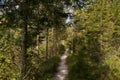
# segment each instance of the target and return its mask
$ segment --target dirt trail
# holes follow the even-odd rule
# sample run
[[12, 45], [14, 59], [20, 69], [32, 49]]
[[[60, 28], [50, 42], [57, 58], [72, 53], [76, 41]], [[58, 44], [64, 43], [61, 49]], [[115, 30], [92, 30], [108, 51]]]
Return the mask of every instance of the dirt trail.
[[54, 75], [56, 76], [51, 80], [69, 80], [67, 78], [68, 72], [66, 63], [66, 59], [68, 55], [66, 54], [68, 54], [68, 50], [67, 49], [61, 57], [61, 61], [58, 68], [58, 72]]

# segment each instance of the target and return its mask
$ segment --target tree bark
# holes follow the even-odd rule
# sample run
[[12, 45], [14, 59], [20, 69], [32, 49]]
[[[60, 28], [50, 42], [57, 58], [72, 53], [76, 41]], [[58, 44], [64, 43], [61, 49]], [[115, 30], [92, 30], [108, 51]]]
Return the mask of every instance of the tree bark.
[[36, 52], [38, 56], [39, 54], [39, 33], [36, 38]]
[[[23, 4], [25, 6], [21, 6], [23, 7], [22, 14], [22, 19], [23, 21], [21, 25], [22, 25], [21, 29], [22, 29], [21, 33], [22, 31], [21, 35], [22, 34], [21, 41], [22, 45], [21, 43], [21, 57], [20, 55], [21, 59], [20, 57], [21, 61], [21, 67], [20, 80], [25, 80], [26, 71], [27, 59], [27, 31], [28, 27], [27, 29], [28, 22], [27, 24], [28, 17], [27, 14], [28, 12], [27, 3]], [[26, 12], [25, 13], [25, 11], [26, 11]], [[23, 14], [24, 14], [24, 15], [23, 16]]]
[[22, 30], [22, 37], [21, 41], [22, 39], [21, 52], [21, 67], [20, 80], [25, 80], [26, 69], [27, 55], [27, 16], [28, 15], [24, 16]]
[[52, 28], [52, 51], [51, 58], [53, 54], [54, 57], [55, 55], [55, 37], [54, 32], [54, 28]]
[[48, 40], [49, 32], [49, 28], [47, 28], [46, 31], [46, 59], [48, 59]]

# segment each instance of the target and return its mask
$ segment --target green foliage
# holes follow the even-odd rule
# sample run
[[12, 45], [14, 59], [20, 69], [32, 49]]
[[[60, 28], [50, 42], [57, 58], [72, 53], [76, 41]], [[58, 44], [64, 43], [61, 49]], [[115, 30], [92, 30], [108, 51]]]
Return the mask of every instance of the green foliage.
[[45, 62], [41, 65], [41, 74], [40, 72], [41, 76], [41, 79], [44, 80], [48, 80], [46, 79], [50, 80], [52, 77], [53, 79], [53, 77], [57, 71], [56, 72], [58, 65], [59, 61], [60, 63], [60, 59], [57, 55], [56, 57], [54, 57]]
[[62, 44], [61, 44], [57, 47], [59, 47], [59, 51], [58, 49], [59, 54], [64, 54], [65, 48], [66, 47]]
[[118, 15], [119, 11], [118, 5], [117, 7], [119, 1], [113, 1], [113, 2], [105, 0], [97, 0], [91, 7], [87, 9], [85, 8], [82, 9], [82, 12], [76, 10], [76, 13], [78, 13], [75, 18], [75, 20], [79, 20], [80, 21], [76, 22], [75, 31], [78, 31], [75, 33], [74, 31], [74, 35], [73, 37], [68, 44], [73, 46], [73, 48], [69, 48], [73, 50], [74, 47], [75, 51], [75, 52], [68, 57], [68, 62], [69, 76], [69, 80], [118, 80], [120, 79], [119, 75], [120, 75], [119, 61], [119, 46], [120, 48], [119, 39], [120, 39], [119, 32], [120, 31], [118, 27], [120, 27], [120, 25], [118, 24], [116, 24], [119, 19], [118, 20], [119, 13]]
[[60, 60], [59, 56], [55, 56], [51, 58], [50, 58], [47, 60], [40, 62], [42, 63], [38, 62], [36, 65], [36, 62], [31, 63], [32, 64], [34, 65], [32, 66], [31, 67], [29, 62], [29, 65], [27, 65], [31, 68], [28, 69], [28, 72], [26, 78], [28, 80], [41, 80], [39, 79], [44, 80], [51, 80], [54, 75], [56, 72], [56, 70], [58, 66], [58, 64]]
[[[6, 9], [5, 13], [0, 20], [0, 76], [0, 80], [17, 80], [22, 75], [22, 79], [24, 78], [27, 80], [50, 80], [53, 76], [56, 71], [56, 67], [57, 67], [60, 60], [56, 55], [63, 54], [65, 50], [65, 44], [60, 44], [64, 41], [68, 42], [67, 48], [68, 48], [74, 52], [70, 53], [67, 60], [68, 64], [69, 76], [69, 80], [120, 80], [120, 70], [119, 66], [120, 58], [119, 60], [120, 54], [120, 0], [94, 0], [96, 1], [90, 0], [66, 0], [68, 1], [62, 0], [35, 0], [37, 1], [31, 0], [15, 0], [11, 1], [7, 1], [6, 4], [8, 6], [3, 8]], [[69, 8], [73, 10], [74, 18], [74, 27], [72, 28], [65, 27], [65, 18], [69, 15], [63, 9]], [[19, 71], [25, 70], [23, 75]], [[15, 9], [16, 5], [19, 5], [18, 9]], [[46, 28], [48, 33], [46, 36]], [[23, 69], [24, 65], [26, 69]]]
[[[97, 80], [95, 79], [99, 80], [99, 77], [102, 69], [100, 65], [99, 64], [99, 59], [98, 61], [99, 56], [96, 56], [99, 54], [97, 49], [98, 49], [100, 48], [98, 46], [98, 48], [96, 46], [98, 44], [94, 44], [92, 43], [93, 41], [94, 39], [93, 34], [92, 37], [89, 37], [90, 36], [92, 36], [89, 33], [86, 33], [89, 34], [89, 36], [87, 35], [86, 36], [86, 37], [83, 36], [80, 37], [76, 36], [75, 38], [76, 42], [73, 42], [75, 43], [73, 44], [77, 46], [74, 46], [75, 48], [75, 52], [70, 54], [67, 60], [69, 73], [69, 80], [75, 80], [73, 79], [77, 80], [81, 79], [82, 80]], [[86, 41], [84, 41], [88, 38], [87, 37], [90, 38], [90, 40]], [[78, 43], [81, 45], [77, 45]], [[94, 49], [95, 47], [96, 47], [96, 49]], [[91, 40], [92, 42], [90, 42]]]
[[[19, 74], [19, 70], [17, 66], [18, 64], [19, 59], [18, 61], [18, 55], [19, 51], [18, 50], [20, 49], [17, 49], [18, 45], [17, 43], [16, 45], [16, 42], [19, 37], [19, 36], [16, 35], [19, 34], [19, 30], [17, 33], [13, 30], [11, 29], [7, 29], [9, 30], [5, 30], [4, 32], [1, 32], [0, 47], [0, 73], [1, 71], [0, 75], [0, 79], [3, 80], [7, 80], [7, 79], [11, 80], [16, 79], [14, 80], [18, 79]], [[8, 34], [5, 34], [6, 33]]]

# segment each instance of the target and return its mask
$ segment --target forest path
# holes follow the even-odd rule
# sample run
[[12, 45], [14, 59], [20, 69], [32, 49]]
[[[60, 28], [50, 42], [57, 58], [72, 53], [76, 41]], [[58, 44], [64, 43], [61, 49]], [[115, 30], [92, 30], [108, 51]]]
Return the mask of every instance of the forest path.
[[66, 51], [64, 53], [61, 57], [61, 63], [60, 61], [59, 66], [57, 70], [59, 72], [57, 72], [52, 80], [69, 80], [67, 79], [68, 73], [67, 64], [66, 63], [66, 59], [68, 55], [68, 49], [66, 49]]

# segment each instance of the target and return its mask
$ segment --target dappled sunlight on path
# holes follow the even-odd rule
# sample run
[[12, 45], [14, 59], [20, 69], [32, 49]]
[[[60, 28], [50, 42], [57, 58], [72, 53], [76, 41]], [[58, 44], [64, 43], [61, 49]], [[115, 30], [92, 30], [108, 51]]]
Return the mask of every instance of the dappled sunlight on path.
[[61, 61], [58, 68], [58, 72], [56, 73], [54, 78], [52, 79], [55, 80], [67, 80], [68, 70], [67, 69], [66, 60], [67, 56], [68, 52], [67, 54], [68, 50], [66, 50], [62, 56], [61, 59]]

